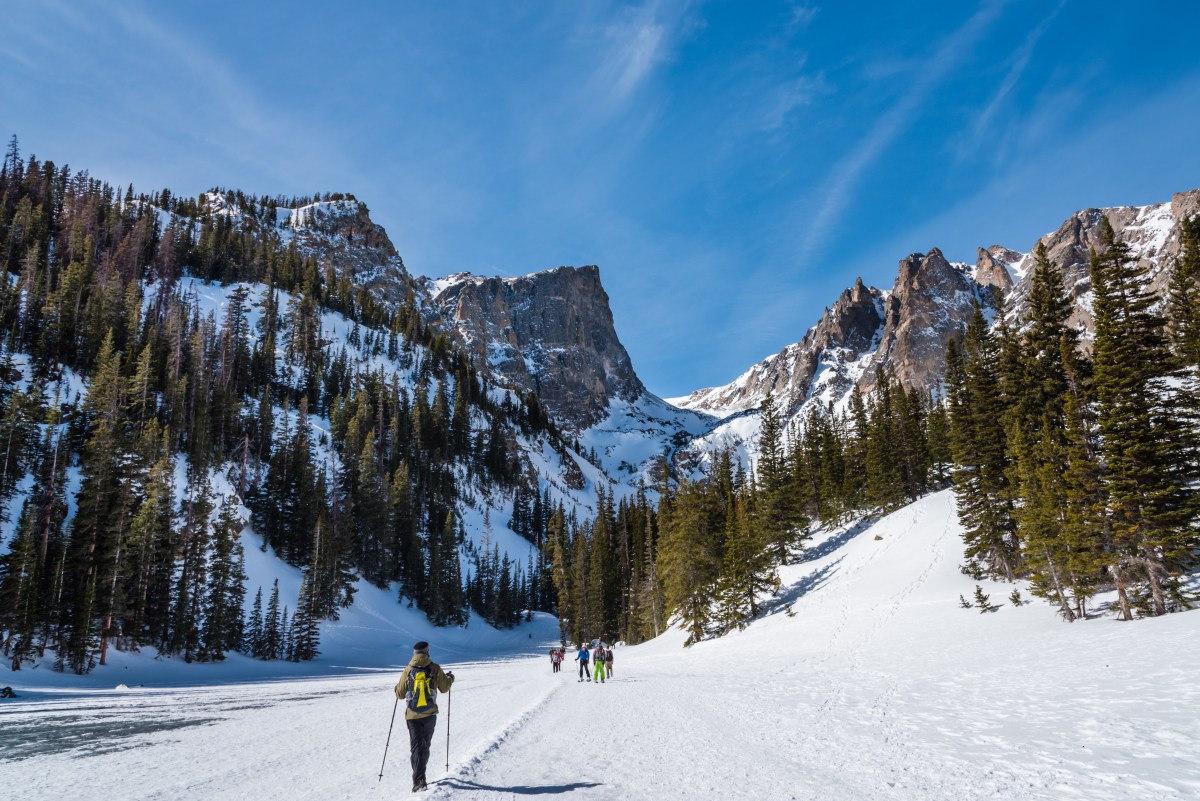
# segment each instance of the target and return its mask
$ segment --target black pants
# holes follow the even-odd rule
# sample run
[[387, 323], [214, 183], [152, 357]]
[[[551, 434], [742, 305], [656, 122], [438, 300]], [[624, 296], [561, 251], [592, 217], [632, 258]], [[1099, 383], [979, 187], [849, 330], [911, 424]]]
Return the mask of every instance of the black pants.
[[406, 721], [410, 738], [410, 758], [414, 785], [425, 782], [426, 767], [430, 754], [432, 740], [436, 723], [436, 714], [425, 718]]
[[590, 677], [588, 669], [589, 665], [589, 662], [585, 660], [580, 660], [580, 680]]

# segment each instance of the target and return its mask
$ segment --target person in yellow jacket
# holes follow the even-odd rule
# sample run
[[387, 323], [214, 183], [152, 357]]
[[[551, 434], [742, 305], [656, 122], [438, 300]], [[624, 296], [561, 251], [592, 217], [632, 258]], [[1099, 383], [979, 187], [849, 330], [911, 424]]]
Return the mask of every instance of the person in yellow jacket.
[[410, 738], [410, 758], [413, 780], [413, 792], [418, 792], [426, 789], [426, 768], [429, 757], [438, 709], [436, 702], [438, 692], [449, 692], [454, 680], [453, 672], [446, 672], [429, 658], [429, 643], [422, 641], [414, 644], [414, 653], [395, 688], [396, 697], [406, 702], [405, 717]]

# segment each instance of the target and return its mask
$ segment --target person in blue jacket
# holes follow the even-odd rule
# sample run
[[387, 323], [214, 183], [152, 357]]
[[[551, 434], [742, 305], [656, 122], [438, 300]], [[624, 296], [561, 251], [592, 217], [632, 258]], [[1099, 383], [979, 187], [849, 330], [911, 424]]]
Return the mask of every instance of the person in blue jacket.
[[590, 652], [586, 644], [581, 643], [575, 660], [579, 662], [579, 681], [582, 682], [585, 678], [591, 682], [591, 676], [588, 670], [588, 664], [590, 660]]

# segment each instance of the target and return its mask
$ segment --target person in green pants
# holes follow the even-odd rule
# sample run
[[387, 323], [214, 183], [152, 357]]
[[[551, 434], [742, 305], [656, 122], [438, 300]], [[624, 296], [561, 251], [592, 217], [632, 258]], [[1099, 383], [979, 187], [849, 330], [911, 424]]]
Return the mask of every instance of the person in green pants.
[[593, 654], [594, 674], [594, 680], [603, 683], [605, 680], [605, 650], [603, 642], [599, 641]]

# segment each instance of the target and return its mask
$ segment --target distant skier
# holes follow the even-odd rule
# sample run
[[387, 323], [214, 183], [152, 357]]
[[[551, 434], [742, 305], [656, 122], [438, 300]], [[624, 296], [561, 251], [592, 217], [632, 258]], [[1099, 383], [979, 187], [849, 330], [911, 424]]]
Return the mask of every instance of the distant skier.
[[405, 718], [410, 737], [410, 756], [413, 780], [413, 793], [427, 789], [425, 774], [438, 711], [436, 701], [438, 692], [448, 692], [454, 680], [453, 672], [444, 672], [440, 666], [432, 662], [429, 656], [429, 643], [422, 641], [414, 644], [414, 654], [395, 688], [396, 697], [406, 700]]
[[613, 674], [613, 650], [611, 646], [605, 650], [605, 663], [607, 678], [612, 678]]
[[604, 684], [605, 678], [605, 648], [603, 642], [599, 642], [596, 647], [592, 657], [595, 666], [594, 671], [594, 680]]
[[581, 642], [576, 659], [579, 663], [579, 681], [581, 682], [585, 680], [592, 681], [588, 666], [590, 658], [590, 653], [586, 645]]

